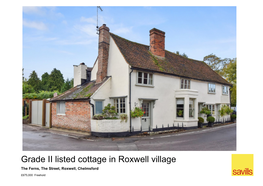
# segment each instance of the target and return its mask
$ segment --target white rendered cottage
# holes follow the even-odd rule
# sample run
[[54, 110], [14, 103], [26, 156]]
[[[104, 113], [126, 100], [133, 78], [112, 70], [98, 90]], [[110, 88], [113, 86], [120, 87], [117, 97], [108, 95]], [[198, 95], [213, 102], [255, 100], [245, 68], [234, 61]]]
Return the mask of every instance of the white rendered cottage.
[[[74, 88], [59, 96], [53, 99], [54, 103], [67, 102], [86, 101], [90, 107], [88, 115], [89, 121], [85, 123], [89, 126], [85, 128], [90, 131], [95, 135], [103, 135], [110, 136], [120, 134], [128, 134], [139, 131], [151, 131], [182, 127], [187, 128], [196, 128], [198, 125], [198, 117], [201, 116], [206, 120], [205, 116], [200, 114], [200, 111], [203, 106], [207, 106], [211, 111], [213, 116], [218, 121], [222, 120], [218, 111], [222, 105], [230, 105], [230, 93], [229, 88], [232, 85], [215, 72], [204, 62], [186, 58], [171, 52], [165, 50], [165, 33], [155, 28], [150, 31], [150, 46], [144, 45], [127, 40], [109, 32], [109, 28], [105, 24], [99, 28], [99, 48], [98, 57], [95, 62], [93, 68], [88, 68], [84, 63], [74, 67]], [[123, 123], [118, 120], [95, 120], [91, 119], [94, 114], [99, 114], [108, 103], [115, 105], [119, 114], [124, 113], [128, 114], [128, 121]], [[130, 118], [130, 112], [135, 107], [142, 107], [144, 112], [144, 116], [140, 118]], [[87, 91], [81, 94], [85, 87]], [[55, 125], [61, 126], [58, 121]], [[58, 113], [53, 112], [52, 117]], [[63, 117], [67, 117], [66, 111]], [[80, 89], [77, 94], [76, 89]], [[57, 121], [56, 115], [54, 118]]]

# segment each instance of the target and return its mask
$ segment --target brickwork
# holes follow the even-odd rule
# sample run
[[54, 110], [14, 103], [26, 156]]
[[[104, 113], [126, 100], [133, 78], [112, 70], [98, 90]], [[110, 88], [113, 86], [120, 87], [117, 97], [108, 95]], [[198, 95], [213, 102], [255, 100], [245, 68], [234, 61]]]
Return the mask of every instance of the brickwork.
[[152, 53], [153, 54], [157, 56], [164, 57], [165, 57], [165, 32], [161, 31], [157, 29], [154, 28], [150, 30], [150, 50]]
[[98, 61], [98, 67], [96, 83], [100, 83], [107, 75], [108, 60], [109, 46], [110, 39], [109, 28], [105, 26], [107, 25], [105, 24], [103, 24], [99, 29], [99, 44]]
[[90, 125], [91, 119], [90, 110], [90, 106], [88, 102], [86, 101], [81, 101], [83, 102], [77, 101], [71, 102], [65, 102], [65, 115], [57, 115], [57, 103], [55, 102], [52, 103], [52, 126], [54, 127], [58, 127], [68, 129], [78, 130], [83, 131], [90, 132]]

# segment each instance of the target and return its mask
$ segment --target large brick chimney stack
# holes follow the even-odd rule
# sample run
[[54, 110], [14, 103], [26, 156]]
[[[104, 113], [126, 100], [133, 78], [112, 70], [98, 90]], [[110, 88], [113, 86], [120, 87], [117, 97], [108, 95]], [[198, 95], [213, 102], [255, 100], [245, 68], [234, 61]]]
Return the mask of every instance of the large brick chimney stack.
[[109, 45], [110, 39], [109, 28], [105, 25], [107, 24], [103, 24], [99, 29], [99, 42], [98, 59], [98, 69], [97, 74], [96, 83], [100, 83], [107, 75], [108, 57], [109, 49]]
[[162, 31], [155, 28], [154, 28], [150, 30], [150, 50], [152, 53], [153, 54], [160, 57], [165, 57], [165, 32]]

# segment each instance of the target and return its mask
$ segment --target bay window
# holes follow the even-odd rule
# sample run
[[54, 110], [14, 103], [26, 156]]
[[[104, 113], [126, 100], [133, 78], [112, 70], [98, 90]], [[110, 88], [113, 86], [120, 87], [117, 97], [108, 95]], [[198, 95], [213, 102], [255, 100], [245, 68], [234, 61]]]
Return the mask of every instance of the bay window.
[[177, 98], [176, 101], [176, 116], [179, 117], [184, 117], [184, 99], [182, 98]]
[[189, 117], [194, 117], [194, 99], [189, 99]]

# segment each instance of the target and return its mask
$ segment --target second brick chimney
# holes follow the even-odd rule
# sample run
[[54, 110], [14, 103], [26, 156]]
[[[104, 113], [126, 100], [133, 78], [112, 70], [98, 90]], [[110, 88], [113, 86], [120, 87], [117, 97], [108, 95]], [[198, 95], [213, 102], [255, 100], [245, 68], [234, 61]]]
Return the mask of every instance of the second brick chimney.
[[154, 28], [150, 30], [150, 50], [152, 53], [153, 54], [160, 57], [165, 57], [165, 32], [162, 31], [155, 28]]
[[96, 83], [100, 83], [107, 75], [108, 57], [109, 49], [109, 45], [110, 39], [109, 28], [105, 25], [107, 24], [103, 24], [99, 29], [99, 41], [98, 58], [98, 69], [97, 74]]

